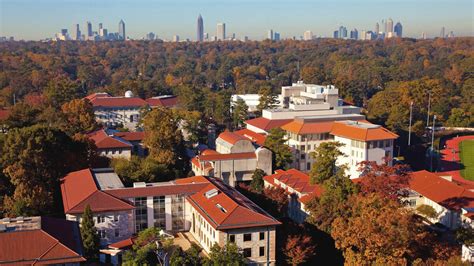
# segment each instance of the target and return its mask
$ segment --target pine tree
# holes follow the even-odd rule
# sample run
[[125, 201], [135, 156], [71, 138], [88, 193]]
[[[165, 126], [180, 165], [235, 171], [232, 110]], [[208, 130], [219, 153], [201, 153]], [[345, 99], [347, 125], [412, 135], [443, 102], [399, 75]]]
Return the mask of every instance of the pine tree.
[[100, 245], [100, 241], [99, 236], [94, 225], [93, 215], [91, 210], [90, 205], [87, 205], [82, 216], [81, 227], [81, 235], [83, 244], [84, 252], [84, 257], [89, 260], [96, 260], [98, 256], [98, 252]]
[[322, 183], [335, 175], [337, 170], [336, 162], [339, 156], [342, 156], [343, 154], [339, 149], [343, 144], [339, 142], [322, 142], [316, 149], [312, 156], [315, 160], [315, 163], [313, 164], [309, 174], [310, 176], [310, 183], [313, 184], [322, 184]]
[[266, 174], [263, 170], [259, 169], [256, 169], [253, 174], [252, 177], [252, 179], [250, 185], [251, 189], [259, 193], [260, 193], [263, 191], [264, 187], [264, 182], [263, 178]]

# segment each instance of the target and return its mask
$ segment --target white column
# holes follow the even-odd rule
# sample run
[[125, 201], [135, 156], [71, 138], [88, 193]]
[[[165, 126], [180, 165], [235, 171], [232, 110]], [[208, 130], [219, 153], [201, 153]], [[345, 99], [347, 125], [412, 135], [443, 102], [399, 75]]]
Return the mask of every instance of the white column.
[[154, 214], [153, 201], [153, 197], [147, 197], [147, 218], [148, 228], [154, 227]]
[[167, 195], [165, 198], [165, 204], [166, 222], [166, 230], [170, 231], [171, 229], [172, 231], [172, 221], [171, 200], [172, 202], [171, 197], [172, 197], [171, 195]]

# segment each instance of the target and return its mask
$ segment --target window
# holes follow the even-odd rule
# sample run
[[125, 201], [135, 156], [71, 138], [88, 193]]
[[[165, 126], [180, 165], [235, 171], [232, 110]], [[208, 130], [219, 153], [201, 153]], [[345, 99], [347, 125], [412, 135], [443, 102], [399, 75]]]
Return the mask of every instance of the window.
[[135, 116], [131, 115], [129, 117], [130, 122], [134, 122], [134, 117]]
[[184, 220], [185, 222], [184, 215], [184, 200], [182, 195], [173, 195], [171, 198], [171, 206], [172, 226], [172, 230], [178, 231], [183, 230], [184, 230]]
[[229, 238], [229, 242], [234, 243], [235, 243], [235, 235], [230, 235]]
[[304, 160], [305, 158], [305, 154], [301, 154], [301, 159]]
[[411, 207], [415, 207], [416, 205], [416, 199], [411, 199], [408, 201], [408, 205]]
[[118, 222], [119, 220], [119, 215], [115, 215], [114, 214], [113, 219], [114, 222]]
[[307, 170], [311, 170], [311, 163], [308, 162], [307, 165], [306, 169], [307, 167]]
[[243, 254], [245, 258], [251, 257], [252, 255], [251, 248], [244, 248], [243, 250]]
[[114, 232], [115, 237], [120, 237], [120, 230], [119, 229], [115, 229]]
[[101, 229], [99, 231], [98, 229], [98, 234], [101, 239], [106, 238], [106, 234], [105, 230]]
[[300, 148], [300, 149], [303, 153], [305, 150], [306, 145], [305, 147], [305, 145], [301, 145]]
[[259, 247], [259, 255], [260, 257], [265, 256], [265, 247], [261, 246], [263, 247]]
[[137, 197], [139, 198], [135, 198], [135, 212], [136, 228], [136, 232], [138, 232], [148, 227], [147, 204], [147, 198], [145, 197]]
[[97, 222], [98, 224], [103, 223], [105, 223], [105, 216], [99, 216], [101, 215], [97, 216]]
[[260, 232], [259, 235], [259, 240], [264, 240], [265, 238], [265, 232]]
[[156, 197], [153, 197], [154, 220], [154, 226], [163, 229], [167, 228], [166, 227], [166, 223], [165, 204], [165, 196], [160, 196]]
[[244, 234], [244, 242], [251, 241], [252, 241], [252, 234], [251, 233], [249, 234]]

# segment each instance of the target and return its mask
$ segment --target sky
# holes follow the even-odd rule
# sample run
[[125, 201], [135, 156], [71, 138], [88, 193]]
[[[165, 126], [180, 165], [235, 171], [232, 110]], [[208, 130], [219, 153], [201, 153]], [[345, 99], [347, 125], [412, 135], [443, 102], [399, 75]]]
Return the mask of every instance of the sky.
[[52, 37], [64, 27], [71, 33], [75, 24], [79, 24], [84, 33], [86, 20], [93, 22], [93, 31], [98, 31], [98, 23], [102, 22], [109, 32], [117, 32], [120, 19], [126, 22], [126, 33], [130, 38], [139, 39], [143, 37], [149, 32], [154, 32], [161, 39], [171, 39], [173, 35], [179, 35], [182, 40], [188, 38], [192, 40], [196, 38], [196, 18], [200, 13], [204, 20], [204, 31], [211, 36], [216, 35], [216, 23], [225, 22], [228, 35], [235, 33], [238, 39], [244, 36], [258, 40], [266, 38], [269, 29], [280, 33], [282, 38], [299, 37], [307, 30], [311, 30], [315, 36], [331, 37], [334, 30], [343, 24], [349, 30], [355, 28], [359, 30], [374, 30], [376, 21], [380, 23], [382, 19], [393, 18], [394, 24], [400, 21], [403, 26], [403, 35], [409, 37], [420, 37], [423, 31], [430, 37], [438, 37], [441, 27], [446, 27], [446, 34], [453, 30], [455, 36], [474, 36], [474, 0], [301, 0], [128, 0], [0, 0], [0, 36], [12, 36], [18, 40], [38, 40]]

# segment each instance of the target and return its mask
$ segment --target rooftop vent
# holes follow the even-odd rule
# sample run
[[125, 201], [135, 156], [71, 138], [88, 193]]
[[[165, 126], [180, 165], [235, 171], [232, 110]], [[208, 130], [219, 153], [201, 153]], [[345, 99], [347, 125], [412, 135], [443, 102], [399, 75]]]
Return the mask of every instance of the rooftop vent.
[[209, 199], [217, 195], [218, 194], [218, 190], [214, 188], [210, 190], [205, 193], [206, 198]]
[[228, 212], [227, 211], [226, 209], [219, 204], [216, 204], [216, 207], [222, 211], [224, 213]]
[[133, 187], [135, 188], [139, 188], [146, 187], [146, 183], [144, 182], [135, 182], [134, 184], [133, 182]]

